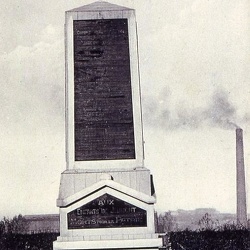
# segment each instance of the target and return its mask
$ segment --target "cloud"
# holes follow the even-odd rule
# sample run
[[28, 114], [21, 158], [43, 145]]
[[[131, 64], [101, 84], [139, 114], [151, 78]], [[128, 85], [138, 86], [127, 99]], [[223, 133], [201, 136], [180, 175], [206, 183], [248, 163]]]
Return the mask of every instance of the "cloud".
[[196, 129], [204, 126], [217, 127], [224, 129], [234, 129], [240, 125], [236, 124], [243, 124], [247, 122], [249, 117], [247, 113], [242, 117], [237, 114], [237, 107], [230, 102], [228, 93], [222, 88], [215, 90], [208, 100], [206, 107], [191, 107], [188, 102], [188, 99], [183, 99], [177, 103], [172, 101], [171, 96], [171, 92], [168, 87], [161, 92], [163, 93], [159, 96], [165, 96], [164, 100], [161, 97], [157, 99], [152, 96], [145, 96], [143, 99], [143, 115], [146, 125], [158, 127], [167, 130], [190, 129]]
[[52, 41], [52, 43], [57, 40], [61, 39], [62, 36], [60, 28], [52, 25], [53, 24], [49, 24], [49, 25], [44, 28], [46, 29], [43, 29], [40, 35], [41, 40], [46, 43], [51, 43]]
[[29, 47], [19, 46], [9, 53], [1, 56], [0, 61], [1, 86], [2, 90], [0, 96], [0, 104], [2, 108], [1, 117], [1, 126], [9, 127], [9, 123], [12, 126], [28, 125], [27, 128], [31, 125], [38, 126], [44, 122], [44, 119], [52, 121], [56, 123], [63, 118], [64, 96], [64, 49], [63, 40], [59, 37], [55, 27], [50, 25], [41, 32], [44, 39], [34, 45]]
[[[194, 129], [204, 126], [217, 127], [228, 129], [236, 127], [231, 123], [239, 123], [240, 126], [248, 123], [249, 115], [248, 109], [250, 96], [249, 87], [250, 76], [249, 71], [249, 36], [246, 0], [237, 1], [217, 1], [194, 0], [182, 2], [152, 2], [152, 13], [148, 18], [150, 31], [139, 36], [140, 44], [140, 61], [144, 117], [148, 126], [156, 126], [170, 130], [181, 129]], [[153, 14], [156, 9], [157, 16]], [[171, 6], [171, 8], [163, 8], [163, 7]]]
[[[1, 152], [0, 156], [2, 163], [0, 182], [3, 184], [0, 193], [1, 197], [5, 197], [0, 210], [1, 215], [13, 215], [19, 213], [25, 214], [38, 213], [46, 213], [57, 212], [55, 202], [58, 191], [60, 172], [65, 169], [64, 151], [64, 40], [59, 34], [57, 26], [49, 25], [39, 32], [41, 41], [29, 46], [20, 45], [11, 51], [0, 56], [0, 67], [1, 81], [0, 104], [1, 108], [0, 119]], [[37, 198], [42, 196], [42, 200]]]
[[[156, 172], [155, 176], [162, 202], [162, 209], [172, 206], [185, 208], [188, 202], [196, 207], [206, 203], [200, 203], [201, 192], [204, 201], [215, 199], [212, 204], [223, 209], [234, 209], [234, 199], [228, 202], [224, 197], [231, 194], [227, 189], [235, 179], [225, 180], [230, 171], [230, 166], [234, 160], [227, 148], [221, 151], [225, 145], [229, 145], [230, 131], [220, 131], [209, 136], [210, 129], [206, 129], [204, 133], [197, 128], [219, 127], [228, 129], [227, 122], [232, 120], [242, 126], [250, 121], [249, 108], [249, 54], [248, 5], [247, 0], [236, 0], [219, 1], [215, 0], [161, 1], [144, 0], [143, 4], [139, 1], [134, 1], [137, 16], [139, 44], [141, 81], [143, 96], [144, 121], [146, 125], [145, 136], [149, 135], [146, 154], [151, 169]], [[60, 171], [65, 170], [64, 155], [64, 61], [63, 34], [64, 11], [92, 2], [87, 0], [64, 1], [46, 0], [39, 2], [31, 0], [18, 0], [6, 1], [2, 0], [0, 35], [0, 58], [1, 88], [0, 99], [1, 111], [0, 115], [1, 155], [2, 166], [0, 175], [1, 197], [5, 198], [0, 210], [1, 214], [18, 213], [39, 213], [55, 211], [55, 201], [59, 185]], [[216, 199], [212, 195], [216, 182], [220, 183], [218, 190], [223, 190]], [[133, 0], [117, 0], [117, 4], [125, 5]], [[167, 136], [166, 130], [179, 132]], [[192, 190], [197, 190], [194, 198]], [[59, 181], [52, 185], [55, 179]]]

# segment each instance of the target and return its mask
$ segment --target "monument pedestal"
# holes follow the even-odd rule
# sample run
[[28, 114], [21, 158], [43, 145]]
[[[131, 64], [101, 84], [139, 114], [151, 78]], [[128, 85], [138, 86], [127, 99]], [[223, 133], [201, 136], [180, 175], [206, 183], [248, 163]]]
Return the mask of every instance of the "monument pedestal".
[[[115, 181], [111, 175], [105, 173], [100, 176], [100, 180], [89, 186], [65, 198], [61, 197], [57, 200], [57, 204], [60, 208], [60, 236], [54, 244], [54, 250], [65, 249], [157, 249], [162, 245], [162, 241], [155, 232], [154, 217], [154, 207], [155, 199], [154, 197], [143, 192], [138, 191]], [[69, 179], [74, 181], [70, 173], [67, 178], [63, 175], [62, 179], [71, 186]], [[64, 180], [69, 177], [68, 181]], [[82, 177], [85, 175], [82, 173]]]

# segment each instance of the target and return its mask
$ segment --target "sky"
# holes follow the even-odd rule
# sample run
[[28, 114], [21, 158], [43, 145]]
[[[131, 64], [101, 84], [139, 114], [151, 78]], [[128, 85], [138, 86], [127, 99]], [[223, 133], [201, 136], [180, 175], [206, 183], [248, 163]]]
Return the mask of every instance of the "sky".
[[[249, 0], [146, 0], [142, 1], [128, 0], [114, 0], [110, 3], [135, 8], [138, 28], [140, 70], [145, 150], [145, 166], [153, 172], [157, 198], [156, 210], [161, 211], [183, 209], [214, 208], [222, 212], [236, 213], [236, 206], [235, 124], [244, 130], [245, 165], [248, 196], [248, 209], [250, 205], [250, 169], [250, 87], [250, 57]], [[25, 0], [0, 1], [0, 71], [1, 79], [0, 104], [1, 108], [0, 137], [1, 148], [0, 153], [0, 217], [24, 214], [58, 213], [56, 202], [59, 189], [60, 175], [65, 169], [64, 92], [64, 11], [94, 2], [85, 0], [45, 0], [41, 1]]]

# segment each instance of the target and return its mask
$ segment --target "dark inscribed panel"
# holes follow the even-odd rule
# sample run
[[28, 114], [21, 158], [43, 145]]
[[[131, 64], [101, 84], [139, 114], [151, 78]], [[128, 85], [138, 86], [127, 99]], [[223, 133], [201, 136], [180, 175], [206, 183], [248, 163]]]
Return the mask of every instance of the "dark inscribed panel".
[[72, 211], [67, 214], [68, 224], [68, 229], [73, 229], [96, 228], [109, 228], [132, 227], [147, 227], [147, 212], [142, 209], [110, 195], [108, 194], [104, 194], [98, 198]]
[[134, 129], [133, 122], [132, 97], [131, 86], [128, 32], [128, 26], [127, 19], [103, 19], [101, 20], [80, 20], [74, 21], [74, 76], [75, 134], [75, 161], [94, 160], [135, 159]]

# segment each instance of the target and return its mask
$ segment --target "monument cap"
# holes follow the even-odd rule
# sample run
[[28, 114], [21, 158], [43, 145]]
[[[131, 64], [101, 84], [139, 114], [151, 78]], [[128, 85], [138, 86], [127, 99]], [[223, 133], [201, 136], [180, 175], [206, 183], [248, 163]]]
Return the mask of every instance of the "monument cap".
[[78, 8], [75, 8], [71, 10], [67, 11], [68, 12], [83, 12], [92, 11], [90, 12], [97, 11], [116, 11], [127, 10], [131, 10], [131, 9], [126, 7], [114, 4], [109, 3], [105, 1], [99, 1], [86, 5], [82, 6]]

